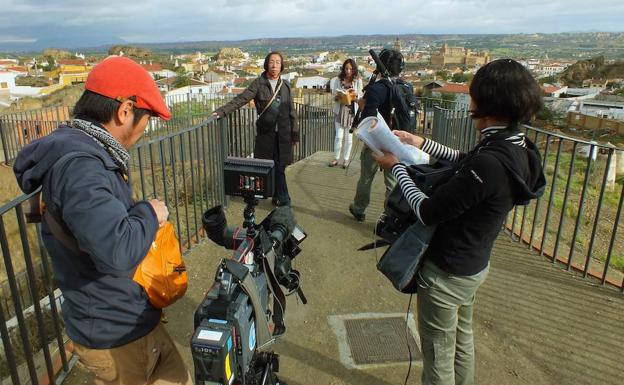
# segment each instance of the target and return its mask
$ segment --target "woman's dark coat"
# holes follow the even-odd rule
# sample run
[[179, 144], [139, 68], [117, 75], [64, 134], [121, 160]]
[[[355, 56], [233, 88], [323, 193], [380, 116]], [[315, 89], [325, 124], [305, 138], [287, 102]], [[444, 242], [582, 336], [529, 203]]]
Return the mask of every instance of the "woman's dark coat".
[[[287, 165], [293, 163], [293, 144], [299, 141], [299, 133], [293, 101], [290, 82], [280, 79], [283, 84], [280, 90], [280, 96], [281, 100], [277, 122], [277, 133], [274, 127], [258, 126], [256, 134], [254, 152], [255, 158], [266, 159], [274, 159], [274, 155], [275, 135], [277, 134], [279, 139], [279, 160], [282, 165]], [[274, 95], [270, 84], [265, 72], [251, 83], [249, 87], [227, 104], [215, 110], [221, 117], [227, 115], [243, 106], [253, 99], [259, 115]]]

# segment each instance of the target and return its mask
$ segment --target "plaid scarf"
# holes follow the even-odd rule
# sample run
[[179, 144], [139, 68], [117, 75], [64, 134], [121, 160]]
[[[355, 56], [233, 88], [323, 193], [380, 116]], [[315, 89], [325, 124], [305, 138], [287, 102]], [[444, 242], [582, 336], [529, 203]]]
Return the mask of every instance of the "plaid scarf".
[[71, 123], [72, 127], [85, 133], [106, 150], [113, 160], [121, 169], [124, 175], [128, 175], [128, 169], [129, 153], [112, 135], [101, 126], [86, 120], [80, 119], [73, 119]]

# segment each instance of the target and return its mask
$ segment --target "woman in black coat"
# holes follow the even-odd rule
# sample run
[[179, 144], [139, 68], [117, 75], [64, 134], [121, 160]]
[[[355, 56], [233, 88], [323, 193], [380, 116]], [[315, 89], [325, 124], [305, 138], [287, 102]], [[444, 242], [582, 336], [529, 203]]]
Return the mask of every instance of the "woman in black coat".
[[293, 162], [293, 147], [299, 140], [299, 134], [290, 83], [284, 80], [280, 76], [284, 69], [284, 62], [282, 54], [278, 52], [271, 52], [264, 58], [264, 72], [256, 79], [240, 94], [228, 103], [214, 111], [212, 114], [221, 118], [247, 104], [253, 99], [259, 116], [256, 126], [254, 157], [261, 159], [273, 159], [275, 163], [275, 194], [273, 198], [273, 203], [280, 206], [285, 205], [290, 205], [291, 201], [288, 191], [285, 175], [285, 167]]
[[466, 154], [433, 141], [401, 131], [394, 132], [402, 142], [416, 146], [434, 157], [453, 162], [455, 172], [451, 178], [429, 195], [418, 189], [406, 170], [393, 154], [388, 153], [376, 159], [384, 169], [391, 169], [418, 220], [428, 226], [437, 226], [424, 256], [424, 262], [416, 277], [418, 288], [417, 300], [419, 332], [423, 356], [422, 384], [427, 385], [473, 385], [475, 364], [472, 324], [473, 306], [477, 290], [488, 274], [492, 247], [508, 213], [516, 205], [524, 205], [543, 194], [545, 183], [540, 155], [536, 147], [523, 133], [520, 125], [528, 121], [542, 106], [541, 89], [530, 73], [520, 64], [510, 59], [492, 61], [478, 70], [470, 86], [471, 116], [482, 138], [475, 148]]

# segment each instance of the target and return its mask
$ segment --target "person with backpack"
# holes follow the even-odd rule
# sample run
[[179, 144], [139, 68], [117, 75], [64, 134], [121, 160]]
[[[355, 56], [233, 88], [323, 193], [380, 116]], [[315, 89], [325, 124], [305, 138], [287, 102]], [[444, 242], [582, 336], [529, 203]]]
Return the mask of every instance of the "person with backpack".
[[41, 225], [41, 236], [52, 261], [55, 281], [63, 295], [62, 310], [66, 331], [81, 365], [95, 375], [94, 383], [98, 385], [109, 384], [192, 384], [192, 378], [173, 341], [161, 322], [162, 311], [151, 304], [142, 287], [133, 279], [136, 269], [148, 252], [161, 225], [165, 224], [169, 214], [164, 202], [154, 199], [150, 201], [135, 201], [128, 181], [130, 155], [128, 150], [140, 139], [152, 115], [168, 121], [171, 115], [151, 75], [137, 63], [125, 57], [108, 57], [95, 66], [88, 76], [83, 93], [73, 109], [73, 120], [67, 124], [62, 124], [52, 133], [29, 144], [20, 151], [14, 163], [14, 170], [20, 187], [27, 195], [40, 188], [45, 211]]
[[471, 105], [470, 112], [476, 129], [480, 132], [481, 140], [469, 153], [462, 153], [431, 140], [402, 131], [395, 132], [401, 141], [415, 146], [437, 158], [453, 162], [455, 171], [447, 181], [436, 187], [429, 196], [419, 189], [409, 176], [405, 165], [401, 164], [393, 154], [387, 153], [377, 159], [381, 167], [392, 172], [418, 220], [425, 226], [438, 225], [423, 256], [424, 263], [416, 275], [418, 325], [423, 357], [422, 383], [426, 385], [471, 385], [475, 383], [475, 356], [472, 326], [473, 308], [476, 292], [488, 275], [491, 250], [509, 212], [516, 205], [524, 205], [543, 194], [545, 182], [539, 150], [521, 131], [521, 124], [529, 121], [542, 107], [541, 89], [531, 74], [519, 63], [510, 59], [492, 61], [478, 70], [470, 86]]
[[[393, 87], [403, 69], [405, 64], [403, 55], [399, 51], [392, 49], [385, 49], [380, 52], [379, 58], [387, 71], [383, 71], [379, 68], [376, 68], [377, 80], [367, 86], [364, 96], [364, 105], [360, 115], [361, 119], [371, 116], [375, 116], [379, 113], [385, 121], [391, 128], [408, 130], [410, 128], [398, 126], [393, 121], [394, 106], [392, 102]], [[365, 218], [365, 211], [370, 202], [372, 183], [379, 168], [370, 149], [364, 145], [360, 155], [360, 174], [353, 203], [349, 204], [349, 212], [359, 222], [363, 222]], [[389, 170], [384, 170], [384, 182], [386, 190], [386, 199], [396, 183], [396, 179]], [[399, 98], [393, 98], [398, 103]]]
[[330, 167], [337, 166], [342, 158], [342, 167], [346, 168], [349, 162], [352, 146], [353, 134], [350, 132], [354, 117], [358, 107], [357, 100], [362, 97], [362, 81], [358, 74], [358, 67], [353, 59], [346, 59], [342, 65], [340, 74], [330, 80], [330, 88], [334, 101], [333, 111], [335, 116], [334, 123], [335, 127], [334, 158], [329, 164]]

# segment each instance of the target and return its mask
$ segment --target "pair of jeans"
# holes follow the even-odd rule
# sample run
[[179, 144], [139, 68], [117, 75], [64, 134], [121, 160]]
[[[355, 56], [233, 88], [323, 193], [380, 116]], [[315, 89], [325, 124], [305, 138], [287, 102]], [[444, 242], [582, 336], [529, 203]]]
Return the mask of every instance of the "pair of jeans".
[[107, 349], [93, 349], [74, 343], [74, 351], [79, 359], [78, 363], [95, 375], [94, 385], [139, 385], [143, 384], [158, 385], [193, 385], [192, 377], [187, 369], [182, 358], [173, 341], [163, 325], [159, 323], [155, 329], [145, 336], [127, 344], [118, 347]]
[[[370, 202], [371, 189], [374, 178], [379, 169], [379, 166], [373, 157], [373, 153], [368, 147], [364, 146], [360, 156], [361, 165], [360, 176], [357, 185], [356, 193], [352, 207], [354, 212], [357, 214], [364, 214], [366, 209]], [[384, 170], [384, 183], [386, 188], [385, 195], [386, 200], [396, 183], [396, 180], [390, 170]]]
[[417, 297], [418, 326], [423, 356], [423, 362], [422, 385], [474, 385], [475, 362], [474, 343], [472, 326], [473, 308], [476, 291], [485, 280], [489, 270], [489, 266], [477, 274], [469, 276], [458, 276], [450, 274], [437, 267], [433, 262], [426, 260], [418, 273], [417, 281], [419, 286]]
[[352, 147], [353, 139], [353, 134], [349, 132], [350, 127], [343, 127], [340, 122], [335, 121], [335, 130], [334, 153], [334, 159], [339, 161], [341, 158], [345, 164], [349, 161]]

